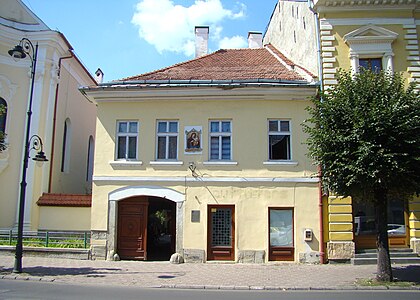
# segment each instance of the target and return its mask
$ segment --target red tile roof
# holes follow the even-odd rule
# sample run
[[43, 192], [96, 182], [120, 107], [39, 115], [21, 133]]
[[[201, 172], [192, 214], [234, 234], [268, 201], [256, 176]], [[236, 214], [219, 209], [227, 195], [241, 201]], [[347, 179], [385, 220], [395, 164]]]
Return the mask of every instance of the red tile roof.
[[53, 206], [76, 207], [91, 207], [92, 195], [69, 194], [60, 194], [48, 193], [44, 193], [37, 202], [38, 206]]
[[[291, 81], [308, 81], [305, 78], [292, 69], [296, 65], [288, 59], [272, 45], [268, 45], [263, 48], [253, 49], [236, 49], [224, 50], [222, 49], [210, 54], [171, 66], [151, 72], [121, 79], [121, 81], [156, 80], [244, 80], [267, 79]], [[309, 72], [309, 76], [314, 77]]]

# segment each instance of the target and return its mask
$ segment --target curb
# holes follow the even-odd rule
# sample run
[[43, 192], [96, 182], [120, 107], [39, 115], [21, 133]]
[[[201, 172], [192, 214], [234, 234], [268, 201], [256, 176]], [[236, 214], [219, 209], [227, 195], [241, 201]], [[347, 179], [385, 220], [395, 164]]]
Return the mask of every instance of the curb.
[[[292, 287], [270, 286], [245, 286], [201, 285], [192, 285], [176, 284], [174, 285], [143, 286], [145, 288], [168, 289], [191, 289], [218, 290], [255, 291], [263, 291], [261, 290], [270, 291], [350, 291], [354, 290], [363, 291], [381, 291], [390, 290], [394, 291], [403, 290], [420, 291], [420, 286], [399, 287], [397, 286], [359, 286], [355, 285], [332, 287]], [[54, 282], [66, 284], [71, 284], [69, 283], [63, 282], [54, 278], [47, 278], [43, 277], [22, 275], [10, 273], [11, 274], [0, 274], [0, 279], [9, 280], [15, 280], [41, 282]], [[76, 283], [70, 283], [72, 284], [78, 284]]]

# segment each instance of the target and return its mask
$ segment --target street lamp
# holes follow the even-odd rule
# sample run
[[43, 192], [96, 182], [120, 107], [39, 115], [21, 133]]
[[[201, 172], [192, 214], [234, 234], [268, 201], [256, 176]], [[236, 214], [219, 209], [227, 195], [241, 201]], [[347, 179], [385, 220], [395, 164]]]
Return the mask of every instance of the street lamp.
[[19, 210], [18, 217], [18, 234], [15, 255], [15, 262], [13, 272], [16, 273], [22, 273], [23, 236], [24, 210], [25, 206], [26, 186], [26, 179], [28, 164], [28, 160], [30, 156], [30, 151], [35, 150], [39, 152], [33, 159], [37, 161], [48, 161], [43, 150], [43, 144], [41, 138], [37, 135], [30, 136], [33, 95], [35, 76], [37, 54], [38, 52], [38, 42], [34, 49], [34, 47], [30, 40], [26, 38], [22, 38], [18, 45], [8, 51], [9, 55], [16, 61], [23, 59], [28, 55], [31, 60], [31, 83], [28, 109], [27, 114], [27, 119], [25, 139], [25, 146], [23, 162], [22, 176], [20, 186]]

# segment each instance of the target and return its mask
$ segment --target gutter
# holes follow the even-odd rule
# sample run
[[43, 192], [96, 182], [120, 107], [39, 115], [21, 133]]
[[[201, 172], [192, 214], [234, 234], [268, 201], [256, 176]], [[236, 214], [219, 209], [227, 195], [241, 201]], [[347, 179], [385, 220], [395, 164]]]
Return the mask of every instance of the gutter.
[[[324, 236], [323, 207], [322, 194], [323, 196], [322, 185], [322, 170], [320, 164], [318, 167], [319, 184], [318, 182], [319, 188], [319, 219], [320, 235], [319, 240], [320, 264], [326, 264], [325, 253]], [[310, 10], [314, 15], [315, 21], [315, 33], [317, 41], [317, 51], [318, 69], [319, 83], [321, 94], [324, 89], [323, 74], [322, 62], [321, 51], [320, 30], [319, 17], [318, 13], [314, 10], [314, 4], [313, 0], [308, 0], [308, 6]]]
[[317, 40], [317, 47], [318, 73], [320, 85], [320, 89], [321, 93], [324, 89], [323, 74], [322, 60], [321, 51], [320, 30], [320, 25], [319, 16], [317, 12], [316, 12], [314, 8], [314, 4], [313, 0], [308, 0], [308, 4], [310, 11], [314, 14], [315, 20], [315, 33]]

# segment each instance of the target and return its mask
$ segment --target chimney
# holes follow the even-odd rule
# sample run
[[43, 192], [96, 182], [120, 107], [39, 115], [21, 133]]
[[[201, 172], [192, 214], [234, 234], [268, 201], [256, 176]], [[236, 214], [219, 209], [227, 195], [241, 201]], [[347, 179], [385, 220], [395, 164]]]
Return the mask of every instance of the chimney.
[[248, 35], [248, 47], [251, 49], [262, 48], [262, 41], [263, 37], [261, 32], [249, 32]]
[[207, 26], [196, 26], [195, 29], [195, 58], [208, 54], [208, 45], [209, 27]]
[[104, 74], [100, 68], [99, 67], [95, 73], [95, 78], [96, 82], [100, 84], [101, 83], [103, 83], [103, 78]]

